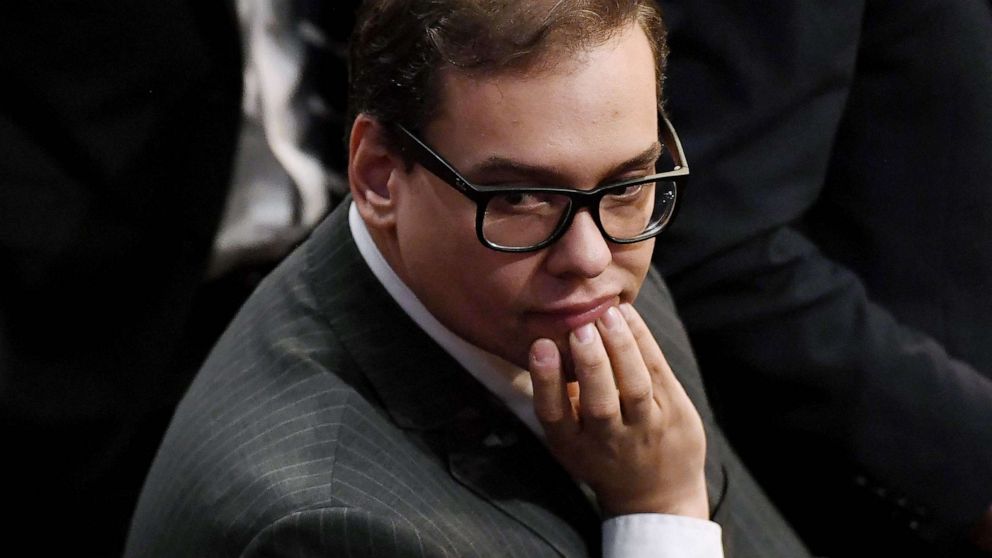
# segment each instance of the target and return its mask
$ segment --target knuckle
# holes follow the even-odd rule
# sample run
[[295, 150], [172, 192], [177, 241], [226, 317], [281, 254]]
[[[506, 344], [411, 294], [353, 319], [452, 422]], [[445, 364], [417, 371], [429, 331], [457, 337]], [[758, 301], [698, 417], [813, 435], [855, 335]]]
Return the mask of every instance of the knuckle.
[[[664, 362], [652, 360], [646, 363], [650, 377], [655, 384], [661, 386], [670, 384], [673, 380], [676, 384], [678, 380], [674, 377], [674, 373], [669, 370]], [[667, 394], [667, 390], [659, 390], [666, 394]]]
[[651, 335], [646, 325], [643, 321], [639, 320], [629, 320], [628, 323], [628, 327], [630, 331], [635, 338], [640, 338], [646, 335]]
[[[606, 389], [615, 389], [615, 382], [612, 371], [607, 363], [600, 363], [599, 365], [593, 366], [580, 366], [576, 368], [575, 375], [581, 390], [592, 389], [598, 393]], [[605, 387], [610, 385], [610, 388]]]
[[674, 405], [670, 407], [664, 418], [667, 428], [673, 430], [680, 431], [687, 434], [692, 434], [703, 431], [703, 426], [702, 421], [697, 411], [691, 405], [687, 406]]
[[608, 362], [605, 352], [592, 349], [585, 350], [573, 351], [573, 357], [576, 368], [576, 374], [585, 373], [594, 373], [606, 367]]
[[586, 403], [583, 414], [591, 419], [602, 420], [607, 420], [616, 416], [618, 412], [618, 407], [613, 401], [604, 401], [597, 400]]
[[530, 377], [535, 391], [551, 391], [557, 387], [557, 380], [555, 376], [547, 372], [534, 370], [531, 373]]
[[650, 384], [636, 384], [638, 385], [628, 386], [621, 392], [621, 399], [629, 404], [639, 404], [653, 400], [652, 399], [653, 391]]
[[539, 421], [546, 426], [554, 426], [561, 423], [565, 420], [565, 413], [560, 409], [537, 407], [535, 409], [535, 413]]

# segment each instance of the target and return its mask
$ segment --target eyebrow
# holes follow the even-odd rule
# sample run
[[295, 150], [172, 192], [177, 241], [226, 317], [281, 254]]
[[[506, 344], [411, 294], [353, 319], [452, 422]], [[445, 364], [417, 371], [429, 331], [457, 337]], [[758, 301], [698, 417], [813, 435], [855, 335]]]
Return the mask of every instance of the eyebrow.
[[[492, 156], [477, 165], [466, 170], [465, 177], [474, 181], [479, 177], [496, 175], [517, 177], [549, 184], [569, 182], [565, 179], [565, 173], [553, 166], [533, 165], [498, 156]], [[642, 169], [648, 166], [655, 164], [660, 157], [663, 149], [661, 143], [656, 141], [645, 150], [633, 157], [612, 167], [603, 177], [607, 178], [617, 176], [630, 171]]]

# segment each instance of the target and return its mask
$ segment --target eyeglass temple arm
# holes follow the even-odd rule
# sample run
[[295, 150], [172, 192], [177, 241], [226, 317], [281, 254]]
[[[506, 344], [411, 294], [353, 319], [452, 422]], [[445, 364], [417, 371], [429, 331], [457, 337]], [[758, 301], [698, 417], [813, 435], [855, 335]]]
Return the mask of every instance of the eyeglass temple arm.
[[465, 194], [470, 196], [478, 191], [440, 156], [404, 126], [397, 123], [394, 128], [399, 131], [398, 135], [401, 142], [400, 149], [405, 153], [412, 151], [412, 155], [416, 162], [441, 179]]
[[689, 166], [680, 140], [671, 122], [663, 113], [659, 112], [659, 130], [666, 142], [675, 147], [672, 154], [676, 169], [680, 170], [684, 169], [687, 175]]

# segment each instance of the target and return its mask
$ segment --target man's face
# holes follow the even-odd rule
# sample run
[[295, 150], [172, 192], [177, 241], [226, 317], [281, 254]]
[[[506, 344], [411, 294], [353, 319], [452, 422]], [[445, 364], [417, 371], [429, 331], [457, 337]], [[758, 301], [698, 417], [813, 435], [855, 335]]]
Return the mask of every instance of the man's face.
[[[484, 247], [475, 236], [475, 204], [419, 165], [393, 174], [402, 187], [396, 188], [396, 271], [441, 322], [468, 341], [525, 368], [530, 344], [543, 336], [566, 348], [569, 330], [598, 318], [609, 306], [634, 300], [650, 264], [654, 240], [620, 246], [605, 240], [586, 210], [578, 213], [566, 235], [545, 250], [523, 254], [500, 253]], [[616, 38], [548, 71], [481, 78], [451, 71], [442, 76], [442, 111], [422, 132], [423, 139], [475, 184], [543, 185], [589, 189], [601, 184], [653, 173], [653, 163], [628, 164], [654, 147], [658, 138], [655, 70], [652, 52], [645, 34], [633, 25]]]

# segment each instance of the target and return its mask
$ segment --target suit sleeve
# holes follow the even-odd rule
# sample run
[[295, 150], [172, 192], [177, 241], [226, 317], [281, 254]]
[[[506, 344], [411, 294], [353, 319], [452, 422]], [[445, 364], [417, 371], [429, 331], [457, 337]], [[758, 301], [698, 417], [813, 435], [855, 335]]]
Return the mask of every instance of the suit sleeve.
[[[882, 111], [904, 91], [919, 108], [929, 101], [917, 84], [881, 86], [889, 69], [918, 54], [885, 45], [916, 33], [921, 50], [943, 44], [930, 37], [960, 37], [939, 54], [950, 63], [976, 48], [988, 49], [989, 9], [984, 2], [910, 3], [894, 19], [886, 3], [726, 2], [661, 1], [672, 33], [668, 84], [669, 110], [686, 148], [692, 176], [677, 223], [659, 239], [654, 260], [667, 278], [696, 349], [715, 411], [742, 456], [814, 550], [867, 551], [858, 538], [892, 551], [893, 539], [911, 549], [925, 540], [938, 545], [956, 544], [992, 501], [988, 478], [992, 463], [992, 385], [985, 369], [950, 355], [944, 340], [896, 312], [895, 293], [866, 282], [856, 259], [874, 257], [872, 247], [826, 242], [822, 239], [858, 228], [859, 221], [825, 220], [817, 216], [859, 211], [851, 200], [864, 193], [833, 186], [851, 173], [863, 172], [862, 180], [886, 176], [875, 168], [905, 166], [899, 157], [887, 162], [878, 141], [888, 133], [900, 138], [927, 134], [906, 124], [920, 120]], [[896, 218], [894, 205], [862, 205], [860, 211]], [[875, 148], [856, 157], [845, 155], [852, 145]], [[987, 163], [967, 172], [986, 172], [986, 187], [992, 174]], [[850, 129], [859, 129], [877, 143], [862, 141]], [[933, 23], [929, 32], [913, 26], [920, 21]], [[873, 129], [902, 125], [897, 134]], [[921, 239], [922, 222], [911, 222]], [[927, 200], [923, 186], [917, 204]]]

